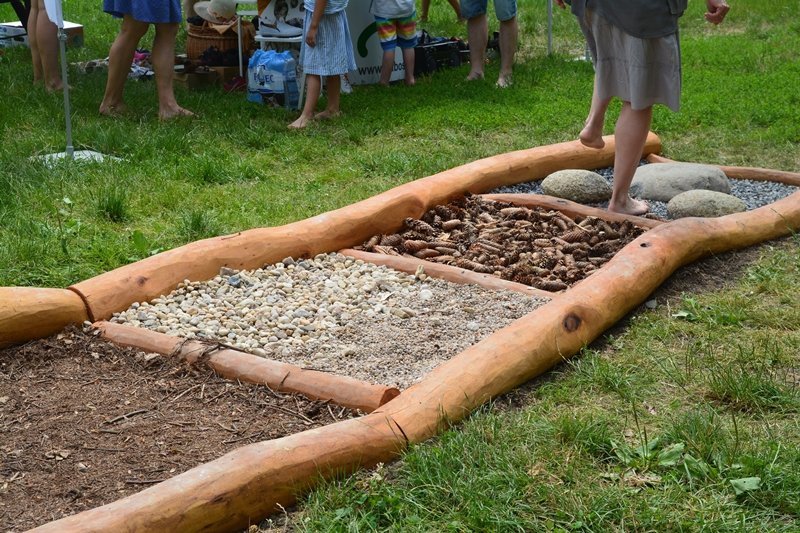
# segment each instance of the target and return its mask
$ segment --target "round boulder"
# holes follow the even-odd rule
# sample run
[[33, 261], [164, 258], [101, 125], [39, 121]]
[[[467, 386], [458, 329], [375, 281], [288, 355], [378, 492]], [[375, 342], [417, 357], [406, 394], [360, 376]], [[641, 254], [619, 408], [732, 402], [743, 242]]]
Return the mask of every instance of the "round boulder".
[[689, 163], [654, 163], [638, 167], [631, 184], [630, 194], [635, 197], [664, 202], [668, 202], [676, 195], [687, 191], [701, 189], [714, 191], [729, 194], [731, 190], [730, 183], [727, 177], [719, 168], [708, 165]]
[[739, 198], [719, 192], [706, 190], [692, 190], [675, 195], [667, 204], [667, 212], [669, 217], [674, 219], [686, 217], [716, 217], [746, 211], [746, 204]]
[[605, 178], [592, 171], [576, 169], [569, 169], [555, 172], [546, 177], [541, 184], [542, 190], [544, 194], [573, 201], [579, 203], [595, 203], [609, 200], [612, 192], [611, 186]]

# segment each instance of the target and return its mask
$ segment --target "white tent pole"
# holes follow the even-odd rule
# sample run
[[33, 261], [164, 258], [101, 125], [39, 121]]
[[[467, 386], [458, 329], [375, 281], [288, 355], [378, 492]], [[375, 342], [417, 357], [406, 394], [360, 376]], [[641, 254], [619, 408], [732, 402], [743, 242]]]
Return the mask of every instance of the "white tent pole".
[[547, 50], [548, 56], [552, 54], [553, 28], [553, 0], [547, 0], [548, 20], [548, 33]]
[[68, 72], [66, 56], [66, 44], [67, 36], [62, 24], [58, 31], [58, 37], [60, 44], [60, 53], [62, 69], [63, 90], [65, 119], [66, 123], [66, 156], [71, 159], [74, 157], [74, 149], [72, 139], [72, 132], [70, 102], [68, 76]]

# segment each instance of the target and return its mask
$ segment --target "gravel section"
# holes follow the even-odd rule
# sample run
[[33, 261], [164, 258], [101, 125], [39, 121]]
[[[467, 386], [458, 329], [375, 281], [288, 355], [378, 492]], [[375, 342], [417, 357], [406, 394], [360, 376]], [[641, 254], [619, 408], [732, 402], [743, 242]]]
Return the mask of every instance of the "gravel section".
[[[731, 194], [745, 202], [748, 210], [752, 210], [782, 199], [796, 192], [798, 187], [775, 182], [737, 179], [730, 178]], [[541, 180], [528, 182], [497, 188], [488, 192], [492, 193], [533, 194], [542, 194]], [[651, 200], [647, 200], [650, 207], [649, 213], [663, 219], [668, 219], [666, 203]], [[613, 167], [594, 170], [611, 183], [613, 179]], [[608, 202], [589, 204], [596, 207], [607, 208]], [[648, 163], [642, 159], [640, 166]]]
[[214, 341], [262, 356], [308, 368], [330, 372], [403, 389], [422, 379], [427, 372], [493, 332], [541, 306], [549, 300], [507, 291], [493, 291], [472, 285], [461, 285], [430, 278], [421, 270], [411, 275], [336, 254], [320, 254], [312, 260], [295, 261], [291, 259], [253, 271], [222, 270], [220, 275], [207, 282], [184, 282], [174, 291], [149, 303], [135, 303], [126, 311], [114, 314], [111, 321], [149, 329], [176, 336]]

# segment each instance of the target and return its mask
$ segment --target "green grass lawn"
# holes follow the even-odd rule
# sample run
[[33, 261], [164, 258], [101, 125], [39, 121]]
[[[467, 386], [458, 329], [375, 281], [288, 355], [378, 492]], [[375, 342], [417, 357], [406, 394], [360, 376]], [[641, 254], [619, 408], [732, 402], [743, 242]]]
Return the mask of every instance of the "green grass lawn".
[[[522, 396], [521, 407], [488, 406], [436, 440], [413, 447], [398, 463], [326, 486], [303, 502], [293, 524], [311, 531], [796, 531], [800, 505], [800, 441], [798, 387], [800, 332], [800, 248], [796, 238], [764, 251], [762, 256], [731, 289], [691, 295], [641, 315], [601, 346], [591, 348]], [[512, 89], [496, 90], [497, 60], [488, 65], [486, 82], [465, 83], [466, 65], [423, 78], [413, 87], [358, 87], [342, 99], [343, 118], [296, 133], [285, 128], [297, 114], [246, 103], [243, 93], [177, 88], [178, 101], [199, 117], [159, 123], [153, 82], [130, 81], [125, 92], [131, 112], [117, 120], [97, 115], [106, 76], [70, 71], [75, 146], [121, 157], [117, 163], [47, 167], [28, 158], [65, 149], [63, 99], [32, 85], [29, 50], [8, 48], [0, 58], [0, 286], [66, 286], [161, 251], [205, 237], [295, 221], [358, 201], [403, 183], [487, 156], [576, 138], [588, 110], [592, 81], [592, 65], [572, 59], [583, 55], [584, 43], [572, 15], [556, 10], [553, 56], [546, 56], [546, 2], [521, 0], [519, 49]], [[704, 2], [693, 0], [681, 24], [684, 90], [680, 114], [658, 107], [652, 128], [661, 136], [665, 156], [680, 160], [800, 171], [800, 24], [797, 0], [736, 0], [725, 24], [715, 28], [702, 21]], [[64, 5], [66, 19], [84, 24], [85, 47], [69, 51], [69, 62], [106, 57], [119, 23], [101, 12], [97, 1], [74, 0]], [[446, 2], [434, 2], [426, 29], [434, 35], [466, 37]], [[606, 133], [611, 133], [620, 106], [616, 101], [609, 112]], [[13, 10], [1, 4], [0, 20], [14, 20]], [[141, 46], [151, 48], [152, 31]]]

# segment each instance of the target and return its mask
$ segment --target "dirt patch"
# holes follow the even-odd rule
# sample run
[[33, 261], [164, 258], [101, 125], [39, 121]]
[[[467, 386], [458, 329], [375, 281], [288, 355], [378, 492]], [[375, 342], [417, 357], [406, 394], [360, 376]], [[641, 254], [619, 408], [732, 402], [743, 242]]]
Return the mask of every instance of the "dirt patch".
[[20, 531], [125, 497], [249, 443], [272, 439], [358, 415], [350, 410], [297, 396], [276, 393], [265, 386], [247, 385], [220, 378], [205, 366], [191, 366], [179, 361], [116, 346], [76, 330], [68, 330], [58, 335], [0, 351], [0, 531]]
[[410, 256], [496, 276], [551, 292], [561, 291], [583, 279], [606, 263], [622, 248], [643, 233], [642, 229], [627, 221], [621, 223], [606, 221], [596, 217], [580, 217], [574, 220], [560, 212], [536, 208], [528, 208], [468, 195], [464, 198], [443, 206], [437, 206], [425, 213], [421, 219], [405, 218], [403, 231], [395, 234], [374, 236], [357, 249], [378, 253]]

